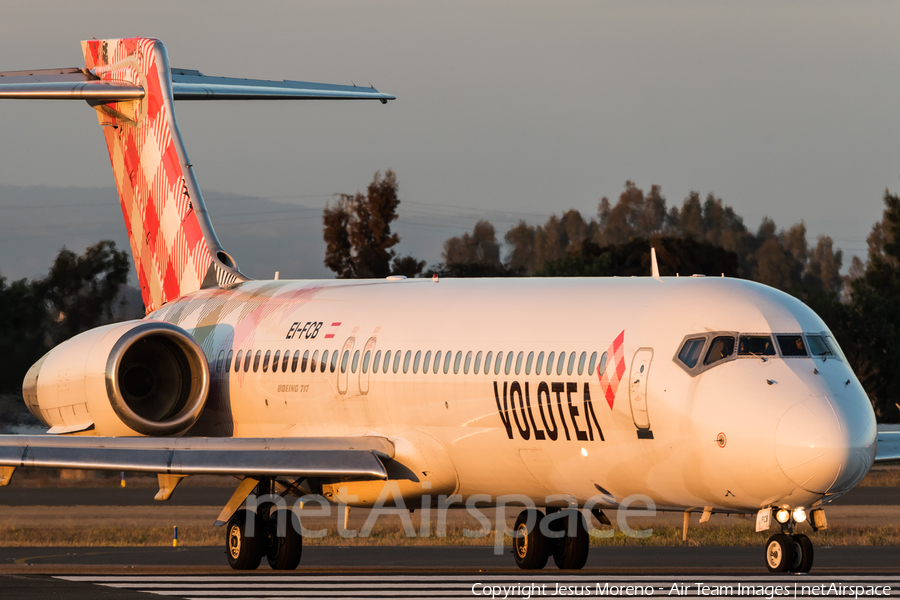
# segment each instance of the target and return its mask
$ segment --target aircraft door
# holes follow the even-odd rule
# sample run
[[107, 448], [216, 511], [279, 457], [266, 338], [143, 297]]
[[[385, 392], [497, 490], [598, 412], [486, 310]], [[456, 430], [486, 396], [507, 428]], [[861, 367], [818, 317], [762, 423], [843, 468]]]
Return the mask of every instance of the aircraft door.
[[359, 374], [359, 387], [361, 395], [367, 395], [369, 388], [369, 373], [372, 367], [372, 362], [374, 357], [376, 342], [376, 338], [372, 337], [367, 342], [362, 354], [361, 366]]
[[350, 362], [352, 355], [352, 351], [355, 344], [355, 337], [350, 337], [345, 342], [341, 351], [338, 362], [338, 393], [344, 396], [347, 392], [348, 386], [348, 380], [350, 369]]
[[653, 439], [653, 434], [650, 427], [647, 392], [649, 371], [653, 356], [653, 350], [649, 348], [640, 348], [635, 354], [632, 361], [629, 392], [630, 402], [634, 423], [637, 429], [637, 435], [639, 439]]

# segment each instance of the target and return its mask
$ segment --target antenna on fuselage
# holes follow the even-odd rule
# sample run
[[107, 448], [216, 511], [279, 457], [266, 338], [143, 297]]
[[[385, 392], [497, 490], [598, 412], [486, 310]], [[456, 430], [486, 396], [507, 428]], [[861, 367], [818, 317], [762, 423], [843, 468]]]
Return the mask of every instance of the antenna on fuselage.
[[651, 246], [650, 254], [651, 264], [651, 276], [659, 281], [660, 277], [659, 270], [655, 248]]

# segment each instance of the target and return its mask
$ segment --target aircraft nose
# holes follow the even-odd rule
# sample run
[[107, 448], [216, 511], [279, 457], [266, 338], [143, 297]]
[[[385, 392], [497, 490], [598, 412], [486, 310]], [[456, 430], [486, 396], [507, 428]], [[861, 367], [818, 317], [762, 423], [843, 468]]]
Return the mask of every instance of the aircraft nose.
[[876, 428], [874, 416], [867, 402], [865, 407], [847, 402], [835, 402], [823, 396], [809, 398], [794, 406], [783, 415], [776, 429], [775, 444], [776, 459], [786, 475], [801, 488], [814, 493], [836, 493], [853, 487], [865, 476], [874, 461]]

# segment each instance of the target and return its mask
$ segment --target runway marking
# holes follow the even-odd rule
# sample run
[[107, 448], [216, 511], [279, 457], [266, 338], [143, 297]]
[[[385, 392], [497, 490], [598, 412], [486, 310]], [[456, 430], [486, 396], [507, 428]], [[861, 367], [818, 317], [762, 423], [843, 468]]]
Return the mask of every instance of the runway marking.
[[[851, 585], [891, 585], [890, 596], [900, 596], [900, 575], [750, 575], [746, 576], [664, 575], [638, 575], [570, 574], [562, 571], [557, 574], [535, 575], [524, 572], [511, 574], [435, 575], [322, 575], [299, 573], [287, 575], [282, 574], [170, 576], [153, 575], [103, 576], [54, 576], [60, 580], [94, 584], [102, 587], [143, 592], [165, 597], [177, 597], [189, 600], [208, 600], [212, 598], [226, 598], [230, 600], [350, 600], [356, 598], [400, 598], [404, 600], [484, 597], [484, 589], [494, 585], [521, 586], [518, 593], [509, 593], [506, 598], [521, 598], [531, 585], [547, 586], [543, 594], [530, 594], [532, 598], [553, 595], [556, 586], [586, 586], [591, 596], [599, 595], [596, 586], [608, 584], [620, 587], [628, 585], [652, 587], [655, 596], [669, 596], [674, 584], [684, 585], [678, 596], [702, 596], [696, 584], [737, 587], [784, 586], [799, 595], [790, 598], [807, 598], [821, 600], [822, 594], [801, 597], [802, 587], [834, 584]], [[719, 597], [747, 599], [750, 594]], [[614, 596], [626, 595], [609, 593]]]

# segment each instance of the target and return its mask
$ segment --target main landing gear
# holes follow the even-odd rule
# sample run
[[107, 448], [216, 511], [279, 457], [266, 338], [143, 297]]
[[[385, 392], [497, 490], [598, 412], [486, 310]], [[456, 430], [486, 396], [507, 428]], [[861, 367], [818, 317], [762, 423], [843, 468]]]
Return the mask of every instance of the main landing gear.
[[534, 570], [544, 568], [551, 555], [558, 568], [575, 570], [583, 568], [586, 562], [589, 550], [589, 536], [586, 524], [581, 512], [574, 509], [547, 509], [547, 515], [536, 509], [526, 509], [519, 514], [515, 523], [514, 554], [517, 565], [523, 569]]
[[255, 570], [260, 564], [264, 555], [270, 567], [274, 570], [295, 570], [300, 563], [302, 552], [302, 540], [299, 521], [294, 511], [278, 507], [272, 503], [260, 503], [256, 512], [246, 509], [237, 510], [227, 523], [225, 529], [225, 542], [227, 558], [231, 567], [236, 570]]

